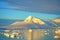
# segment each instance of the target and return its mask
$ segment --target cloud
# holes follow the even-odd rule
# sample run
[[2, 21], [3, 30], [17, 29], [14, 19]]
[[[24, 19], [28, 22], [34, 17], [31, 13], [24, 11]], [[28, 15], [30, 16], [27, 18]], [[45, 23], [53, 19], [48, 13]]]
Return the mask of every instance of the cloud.
[[[9, 5], [8, 6], [14, 6], [14, 7], [17, 7], [16, 9], [18, 9], [18, 10], [23, 10], [23, 11], [31, 11], [31, 12], [47, 12], [47, 13], [52, 12], [53, 13], [55, 10], [56, 12], [60, 10], [60, 0], [6, 0], [6, 1], [5, 0], [0, 0], [0, 1], [7, 2]], [[52, 12], [53, 11], [53, 12]]]

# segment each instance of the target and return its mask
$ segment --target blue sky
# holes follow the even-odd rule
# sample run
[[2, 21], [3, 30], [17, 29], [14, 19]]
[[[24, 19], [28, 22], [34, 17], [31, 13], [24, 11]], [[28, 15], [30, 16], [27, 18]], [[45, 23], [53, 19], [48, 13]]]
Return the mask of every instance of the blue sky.
[[31, 16], [43, 19], [53, 19], [59, 17], [60, 17], [60, 15], [52, 14], [48, 14], [42, 13], [32, 12], [22, 11], [18, 10], [20, 11], [16, 10], [12, 10], [4, 9], [6, 10], [1, 9], [0, 12], [0, 18], [3, 19], [15, 19], [24, 20], [26, 17]]
[[53, 19], [57, 17], [60, 17], [60, 0], [0, 0], [0, 19], [16, 19], [23, 20], [30, 15], [36, 17], [43, 19]]

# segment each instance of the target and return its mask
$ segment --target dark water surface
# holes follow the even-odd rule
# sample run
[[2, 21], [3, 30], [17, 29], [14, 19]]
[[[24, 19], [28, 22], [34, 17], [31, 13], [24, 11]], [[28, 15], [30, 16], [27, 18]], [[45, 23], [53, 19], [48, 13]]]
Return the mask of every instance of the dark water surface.
[[[18, 30], [0, 30], [0, 40], [59, 40], [60, 38], [60, 29], [22, 29]], [[11, 36], [15, 35], [14, 36], [14, 37]], [[56, 34], [56, 32], [57, 32], [57, 33]]]

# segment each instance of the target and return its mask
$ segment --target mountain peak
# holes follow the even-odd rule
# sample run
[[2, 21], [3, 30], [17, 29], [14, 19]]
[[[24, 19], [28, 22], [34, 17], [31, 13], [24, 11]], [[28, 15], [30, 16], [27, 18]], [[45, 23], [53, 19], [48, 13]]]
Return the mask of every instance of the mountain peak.
[[30, 16], [26, 18], [24, 22], [28, 23], [32, 23], [41, 24], [42, 25], [46, 23], [41, 20], [41, 19]]
[[32, 16], [28, 16], [25, 20], [24, 22], [31, 23], [32, 23], [33, 16], [32, 18]]
[[53, 20], [53, 22], [60, 23], [60, 18], [57, 18]]
[[38, 18], [32, 17], [33, 16], [29, 16], [22, 22], [16, 22], [11, 25], [18, 25], [27, 24], [28, 23], [29, 24], [34, 23], [42, 25], [46, 24], [45, 23], [45, 22]]
[[34, 16], [27, 16], [31, 18], [32, 17]]

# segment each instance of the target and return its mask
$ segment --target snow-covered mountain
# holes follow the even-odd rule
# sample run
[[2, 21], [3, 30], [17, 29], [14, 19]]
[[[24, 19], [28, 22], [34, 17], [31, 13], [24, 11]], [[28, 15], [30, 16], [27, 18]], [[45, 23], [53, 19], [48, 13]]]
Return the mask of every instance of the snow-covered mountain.
[[27, 17], [24, 21], [20, 21], [12, 23], [12, 24], [7, 26], [3, 26], [2, 28], [13, 29], [20, 28], [18, 29], [23, 28], [57, 28], [57, 24], [55, 22], [54, 23], [52, 19], [52, 21], [48, 20], [45, 20], [47, 21], [34, 17], [31, 16]]
[[15, 22], [12, 24], [10, 25], [14, 25], [25, 24], [30, 24], [34, 23], [42, 25], [46, 24], [45, 23], [45, 22], [38, 18], [37, 18], [31, 16], [27, 17], [24, 21], [20, 22]]
[[45, 23], [45, 22], [38, 18], [32, 17], [33, 16], [28, 16], [30, 17], [26, 18], [24, 22], [29, 23], [34, 23], [42, 25], [46, 24]]
[[53, 22], [58, 23], [60, 23], [60, 18], [57, 18], [53, 20]]
[[60, 17], [58, 18], [57, 18], [51, 21], [54, 23], [59, 27], [60, 27]]

